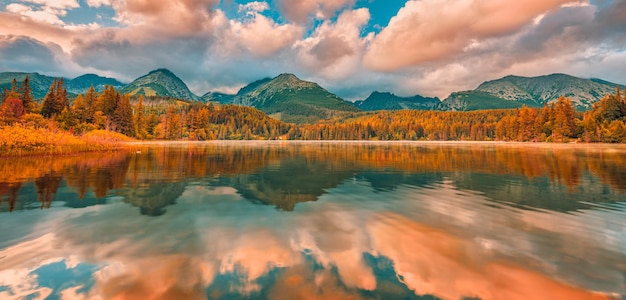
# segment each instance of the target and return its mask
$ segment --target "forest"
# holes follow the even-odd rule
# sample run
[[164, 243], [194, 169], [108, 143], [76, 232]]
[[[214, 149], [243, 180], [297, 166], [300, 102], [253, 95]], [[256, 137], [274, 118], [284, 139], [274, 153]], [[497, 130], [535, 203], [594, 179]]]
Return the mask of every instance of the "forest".
[[[592, 109], [585, 112], [576, 111], [568, 98], [563, 97], [543, 107], [460, 112], [408, 110], [346, 113], [337, 118], [312, 124], [296, 125], [279, 121], [254, 108], [234, 105], [224, 105], [158, 97], [131, 96], [120, 93], [109, 85], [100, 94], [92, 87], [85, 93], [70, 100], [62, 79], [54, 79], [45, 98], [39, 103], [33, 99], [28, 76], [21, 82], [13, 81], [11, 88], [3, 90], [0, 107], [0, 137], [12, 130], [41, 130], [79, 136], [95, 132], [114, 132], [140, 140], [264, 140], [286, 139], [293, 140], [418, 140], [441, 141], [508, 141], [531, 142], [590, 142], [621, 143], [626, 142], [626, 94], [617, 87], [615, 94], [608, 95], [594, 104]], [[6, 147], [0, 138], [0, 149]]]

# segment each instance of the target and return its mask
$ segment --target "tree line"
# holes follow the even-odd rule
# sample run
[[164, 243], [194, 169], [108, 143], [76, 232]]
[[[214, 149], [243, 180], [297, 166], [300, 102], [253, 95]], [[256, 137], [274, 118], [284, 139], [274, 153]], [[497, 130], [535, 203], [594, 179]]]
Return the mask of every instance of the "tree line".
[[3, 90], [0, 108], [0, 124], [20, 124], [37, 127], [52, 126], [78, 134], [98, 129], [106, 129], [139, 139], [188, 140], [265, 139], [316, 140], [414, 140], [568, 142], [572, 141], [617, 143], [626, 141], [626, 95], [617, 86], [615, 94], [605, 96], [586, 112], [577, 112], [568, 98], [563, 97], [543, 107], [462, 112], [425, 111], [412, 110], [353, 113], [340, 118], [300, 126], [279, 121], [254, 108], [241, 106], [183, 101], [179, 100], [157, 101], [153, 98], [148, 101], [141, 95], [134, 99], [129, 95], [121, 94], [111, 86], [106, 86], [100, 94], [92, 87], [70, 101], [62, 79], [55, 79], [41, 103], [37, 103], [32, 97], [28, 76], [20, 84], [14, 79], [10, 89]]

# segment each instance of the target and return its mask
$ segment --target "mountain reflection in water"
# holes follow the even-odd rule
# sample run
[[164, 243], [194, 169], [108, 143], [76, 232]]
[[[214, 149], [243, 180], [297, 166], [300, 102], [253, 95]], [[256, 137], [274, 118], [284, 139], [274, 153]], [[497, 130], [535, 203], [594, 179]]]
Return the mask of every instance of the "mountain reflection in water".
[[382, 143], [355, 143], [216, 142], [204, 143], [147, 145], [132, 153], [85, 154], [70, 157], [0, 160], [0, 229], [0, 279], [0, 298], [188, 299], [456, 299], [467, 298], [496, 299], [618, 299], [626, 295], [626, 147], [599, 145], [534, 145]]

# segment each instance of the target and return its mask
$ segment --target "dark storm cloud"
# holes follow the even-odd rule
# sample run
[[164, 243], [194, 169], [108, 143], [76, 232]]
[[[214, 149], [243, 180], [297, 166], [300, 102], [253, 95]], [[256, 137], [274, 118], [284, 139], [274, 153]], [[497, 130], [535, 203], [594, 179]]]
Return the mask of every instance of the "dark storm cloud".
[[61, 48], [57, 45], [51, 44], [45, 44], [25, 36], [0, 36], [0, 71], [44, 72], [49, 72], [58, 74], [60, 67], [55, 52], [62, 52]]

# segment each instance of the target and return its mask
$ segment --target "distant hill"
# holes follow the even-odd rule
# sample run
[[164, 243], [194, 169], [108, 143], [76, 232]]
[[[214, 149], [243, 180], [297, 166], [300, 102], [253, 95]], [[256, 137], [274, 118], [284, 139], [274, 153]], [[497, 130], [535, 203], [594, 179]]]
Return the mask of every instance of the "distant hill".
[[66, 80], [65, 84], [68, 92], [76, 94], [80, 94], [85, 93], [92, 85], [96, 91], [100, 92], [104, 90], [105, 85], [113, 86], [116, 90], [124, 86], [122, 82], [112, 78], [104, 77], [94, 74], [85, 74], [70, 80]]
[[474, 110], [497, 109], [519, 108], [525, 104], [530, 107], [539, 107], [535, 103], [531, 103], [512, 101], [496, 97], [486, 92], [472, 91], [465, 91], [461, 92], [454, 92], [436, 107], [437, 110], [448, 111], [469, 111]]
[[[13, 72], [2, 72], [0, 75], [0, 89], [5, 88], [10, 89], [12, 80], [15, 78], [20, 84], [28, 74], [33, 96], [36, 99], [43, 99], [47, 92], [55, 77], [44, 75], [37, 73]], [[117, 89], [123, 86], [124, 84], [113, 78], [102, 77], [94, 74], [86, 74], [72, 79], [64, 78], [64, 82], [69, 96], [73, 97], [78, 94], [85, 93], [89, 87], [93, 85], [96, 91], [100, 92], [103, 91], [105, 85], [112, 85]]]
[[255, 107], [285, 122], [300, 123], [310, 123], [322, 119], [327, 119], [344, 112], [355, 112], [360, 110], [337, 96], [320, 87], [317, 83], [304, 81], [291, 74], [282, 74], [272, 79], [264, 79], [256, 81], [241, 89], [231, 102], [234, 104]]
[[410, 97], [401, 97], [388, 92], [381, 92], [375, 91], [366, 99], [361, 101], [357, 101], [353, 104], [364, 111], [385, 110], [403, 110], [407, 109], [418, 110], [432, 110], [440, 104], [440, 99], [436, 97], [435, 98], [425, 97], [418, 95]]
[[232, 101], [235, 96], [235, 95], [216, 92], [209, 92], [200, 97], [205, 102], [215, 102], [223, 104], [227, 104], [232, 103]]
[[563, 74], [552, 74], [543, 76], [534, 77], [508, 76], [496, 80], [484, 82], [474, 90], [453, 93], [440, 104], [438, 109], [460, 111], [486, 109], [499, 109], [520, 107], [524, 105], [531, 107], [541, 107], [546, 103], [550, 103], [562, 96], [568, 97], [578, 110], [586, 110], [591, 108], [592, 104], [600, 100], [606, 95], [614, 94], [617, 84], [598, 79], [586, 79]]
[[192, 93], [184, 82], [173, 73], [166, 69], [158, 69], [152, 71], [145, 75], [138, 78], [129, 84], [123, 87], [119, 92], [123, 94], [130, 94], [134, 96], [140, 95], [151, 96], [157, 96], [170, 97], [179, 99], [196, 100], [201, 100], [201, 98]]

